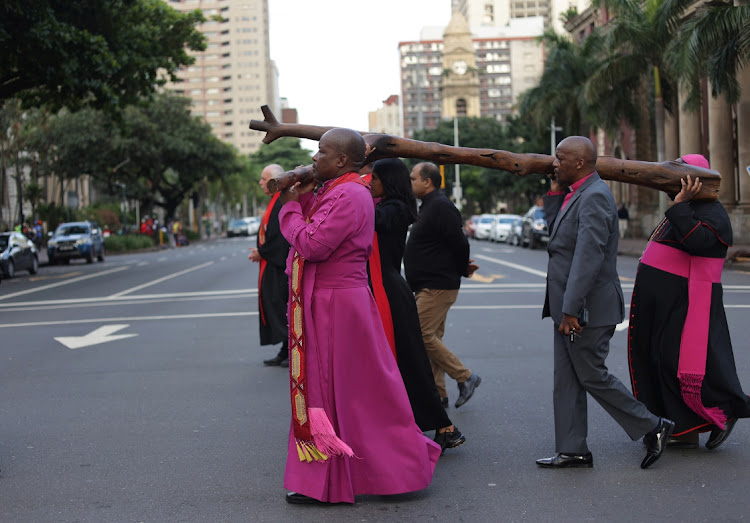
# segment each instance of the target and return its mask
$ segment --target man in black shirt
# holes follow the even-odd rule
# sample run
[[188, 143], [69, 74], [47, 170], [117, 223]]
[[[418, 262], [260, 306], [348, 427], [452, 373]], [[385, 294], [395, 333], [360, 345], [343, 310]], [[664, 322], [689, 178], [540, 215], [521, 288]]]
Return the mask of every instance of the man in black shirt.
[[423, 202], [419, 211], [419, 220], [413, 224], [406, 247], [404, 257], [406, 279], [415, 295], [422, 333], [437, 387], [444, 405], [448, 405], [448, 396], [445, 386], [445, 373], [458, 382], [459, 396], [455, 404], [456, 409], [467, 402], [481, 382], [481, 378], [463, 365], [459, 359], [442, 342], [448, 310], [457, 298], [462, 276], [470, 277], [478, 267], [469, 258], [469, 245], [463, 231], [461, 215], [452, 202], [438, 190], [441, 184], [441, 177], [438, 167], [434, 163], [424, 162], [416, 165], [410, 175], [413, 192]]

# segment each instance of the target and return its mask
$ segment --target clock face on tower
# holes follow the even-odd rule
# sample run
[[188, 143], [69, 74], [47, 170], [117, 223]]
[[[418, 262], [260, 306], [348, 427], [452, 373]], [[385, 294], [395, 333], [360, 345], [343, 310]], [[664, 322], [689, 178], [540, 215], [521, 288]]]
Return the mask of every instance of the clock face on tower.
[[466, 73], [468, 69], [468, 67], [465, 61], [461, 60], [456, 60], [452, 65], [452, 71], [458, 75], [462, 75]]

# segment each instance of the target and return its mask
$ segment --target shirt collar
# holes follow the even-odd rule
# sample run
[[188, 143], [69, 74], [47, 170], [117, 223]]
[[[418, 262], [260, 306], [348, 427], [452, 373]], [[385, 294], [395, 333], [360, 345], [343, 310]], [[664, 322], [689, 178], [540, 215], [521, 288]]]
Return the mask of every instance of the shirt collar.
[[573, 193], [579, 189], [585, 182], [587, 180], [594, 174], [593, 170], [590, 174], [570, 185], [570, 189], [571, 193]]

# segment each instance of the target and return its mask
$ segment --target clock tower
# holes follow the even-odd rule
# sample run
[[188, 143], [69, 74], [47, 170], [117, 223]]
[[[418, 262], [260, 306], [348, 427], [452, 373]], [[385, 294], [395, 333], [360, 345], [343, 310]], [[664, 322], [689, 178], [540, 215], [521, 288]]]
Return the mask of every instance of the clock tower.
[[444, 34], [442, 93], [442, 119], [451, 119], [455, 117], [481, 117], [478, 73], [475, 63], [475, 57], [471, 32], [463, 15], [455, 9], [450, 22], [446, 28]]

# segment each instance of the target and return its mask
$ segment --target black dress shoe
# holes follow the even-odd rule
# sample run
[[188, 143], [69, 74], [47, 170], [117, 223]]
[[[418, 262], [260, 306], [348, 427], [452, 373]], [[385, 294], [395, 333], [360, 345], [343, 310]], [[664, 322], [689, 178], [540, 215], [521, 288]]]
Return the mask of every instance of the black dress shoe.
[[735, 425], [738, 418], [728, 419], [725, 425], [726, 428], [723, 430], [716, 428], [712, 431], [705, 445], [707, 449], [714, 450], [724, 443], [729, 436]]
[[642, 469], [646, 469], [655, 463], [660, 458], [675, 427], [673, 422], [665, 418], [661, 418], [655, 430], [645, 435], [643, 440], [647, 453], [640, 465]]
[[263, 363], [266, 366], [280, 366], [284, 360], [288, 361], [286, 355], [278, 355], [272, 359], [264, 360]]
[[282, 360], [279, 365], [282, 367], [286, 367], [287, 368], [289, 367], [289, 363], [288, 358], [286, 358]]
[[476, 388], [480, 385], [482, 380], [476, 373], [472, 373], [470, 377], [465, 381], [458, 384], [460, 394], [454, 406], [458, 408], [467, 402], [473, 395]]
[[537, 465], [544, 468], [593, 468], [593, 457], [590, 452], [585, 454], [573, 454], [559, 453], [550, 458], [545, 458], [536, 460]]
[[446, 432], [440, 433], [436, 431], [434, 441], [441, 446], [441, 456], [446, 448], [454, 448], [459, 446], [464, 443], [466, 439], [460, 431], [454, 425], [454, 430], [451, 432]]
[[288, 492], [286, 495], [286, 502], [293, 504], [318, 504], [322, 502], [314, 498], [307, 496], [294, 492]]

